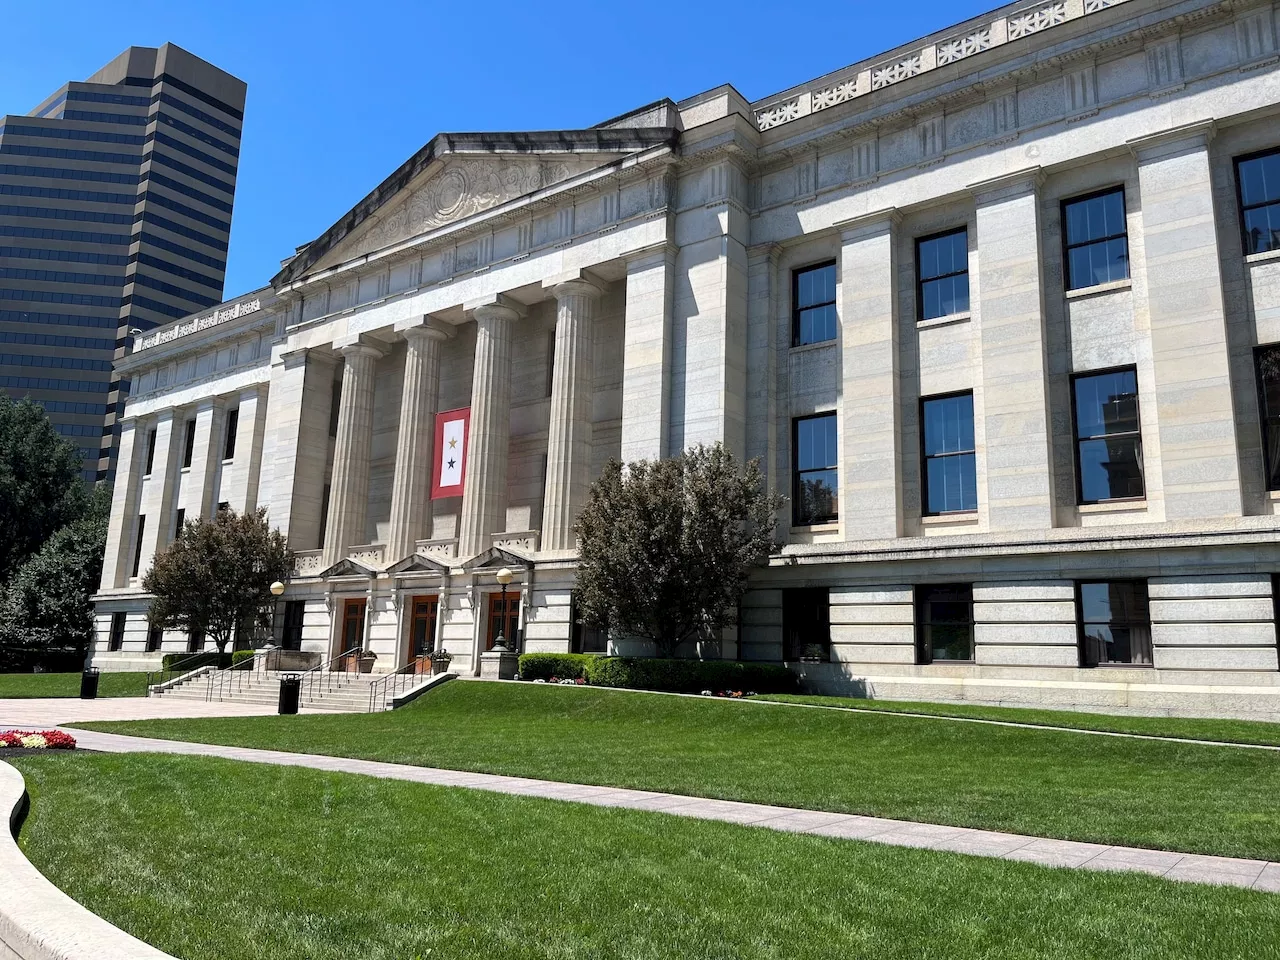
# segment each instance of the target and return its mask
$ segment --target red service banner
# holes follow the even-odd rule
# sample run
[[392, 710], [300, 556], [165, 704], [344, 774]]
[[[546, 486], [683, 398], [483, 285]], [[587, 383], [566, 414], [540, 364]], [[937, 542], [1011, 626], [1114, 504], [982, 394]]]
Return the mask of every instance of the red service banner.
[[435, 467], [433, 471], [431, 499], [462, 496], [468, 448], [470, 408], [462, 408], [437, 414], [435, 425]]

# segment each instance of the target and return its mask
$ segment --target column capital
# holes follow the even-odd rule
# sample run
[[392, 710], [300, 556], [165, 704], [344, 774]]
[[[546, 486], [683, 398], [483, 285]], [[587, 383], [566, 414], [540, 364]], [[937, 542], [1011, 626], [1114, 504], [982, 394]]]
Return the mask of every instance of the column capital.
[[421, 324], [401, 328], [397, 331], [407, 341], [417, 341], [432, 340], [440, 342], [455, 337], [455, 331], [453, 327], [427, 316]]
[[895, 207], [888, 207], [872, 211], [834, 223], [834, 227], [841, 232], [842, 242], [849, 242], [883, 234], [888, 232], [901, 221], [901, 212]]
[[1039, 165], [1034, 165], [999, 176], [969, 184], [968, 189], [978, 205], [1011, 199], [1038, 190], [1044, 178], [1043, 168]]
[[1189, 149], [1207, 147], [1216, 133], [1216, 123], [1212, 118], [1184, 124], [1161, 131], [1128, 140], [1126, 144], [1139, 163], [1148, 162]]
[[484, 298], [463, 303], [464, 311], [470, 314], [477, 320], [488, 319], [514, 321], [526, 315], [527, 309], [525, 305], [505, 294], [501, 293]]
[[368, 358], [375, 361], [384, 355], [384, 350], [366, 341], [358, 340], [342, 344], [335, 343], [335, 348], [345, 359], [360, 358]]
[[575, 270], [544, 279], [542, 283], [543, 290], [550, 290], [558, 300], [571, 296], [585, 296], [595, 298], [602, 296], [606, 285], [592, 274], [585, 270]]
[[678, 252], [677, 246], [669, 240], [664, 240], [658, 243], [632, 251], [624, 256], [628, 274], [647, 269], [664, 262], [669, 267], [673, 266]]

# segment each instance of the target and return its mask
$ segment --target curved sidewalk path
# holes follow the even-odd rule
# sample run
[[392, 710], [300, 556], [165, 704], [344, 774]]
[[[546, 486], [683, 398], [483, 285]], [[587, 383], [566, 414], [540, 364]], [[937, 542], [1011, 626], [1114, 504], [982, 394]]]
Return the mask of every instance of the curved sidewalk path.
[[623, 807], [814, 835], [850, 839], [1098, 871], [1138, 871], [1172, 880], [1216, 884], [1280, 893], [1280, 863], [1051, 839], [966, 828], [617, 788], [576, 784], [346, 758], [133, 737], [72, 728], [68, 731], [87, 749], [117, 753], [153, 752], [201, 756], [312, 769], [566, 801], [604, 807]]

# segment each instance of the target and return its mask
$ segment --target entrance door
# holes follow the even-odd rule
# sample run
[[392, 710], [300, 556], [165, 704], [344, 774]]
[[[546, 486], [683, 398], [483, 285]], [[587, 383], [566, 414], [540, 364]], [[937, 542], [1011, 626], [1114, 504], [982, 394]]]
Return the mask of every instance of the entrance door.
[[411, 611], [410, 636], [406, 662], [412, 662], [415, 658], [423, 656], [434, 648], [438, 610], [438, 596], [417, 596], [412, 599]]
[[492, 649], [497, 636], [501, 633], [509, 650], [516, 650], [518, 638], [520, 592], [508, 590], [506, 594], [505, 609], [502, 592], [489, 594], [489, 611], [486, 650]]
[[348, 599], [344, 602], [340, 653], [344, 653], [362, 648], [367, 598], [358, 599]]

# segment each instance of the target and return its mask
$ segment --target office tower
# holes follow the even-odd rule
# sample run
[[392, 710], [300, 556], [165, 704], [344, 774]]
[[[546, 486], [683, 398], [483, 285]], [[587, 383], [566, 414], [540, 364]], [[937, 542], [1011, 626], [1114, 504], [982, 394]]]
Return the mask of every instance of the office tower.
[[130, 330], [145, 330], [221, 302], [246, 93], [245, 83], [170, 43], [158, 48], [131, 47], [85, 81], [65, 84], [25, 116], [0, 116], [0, 387], [15, 398], [29, 396], [43, 405], [58, 430], [81, 448], [87, 480], [113, 475], [115, 418], [129, 386], [112, 375], [113, 360], [124, 353]]

